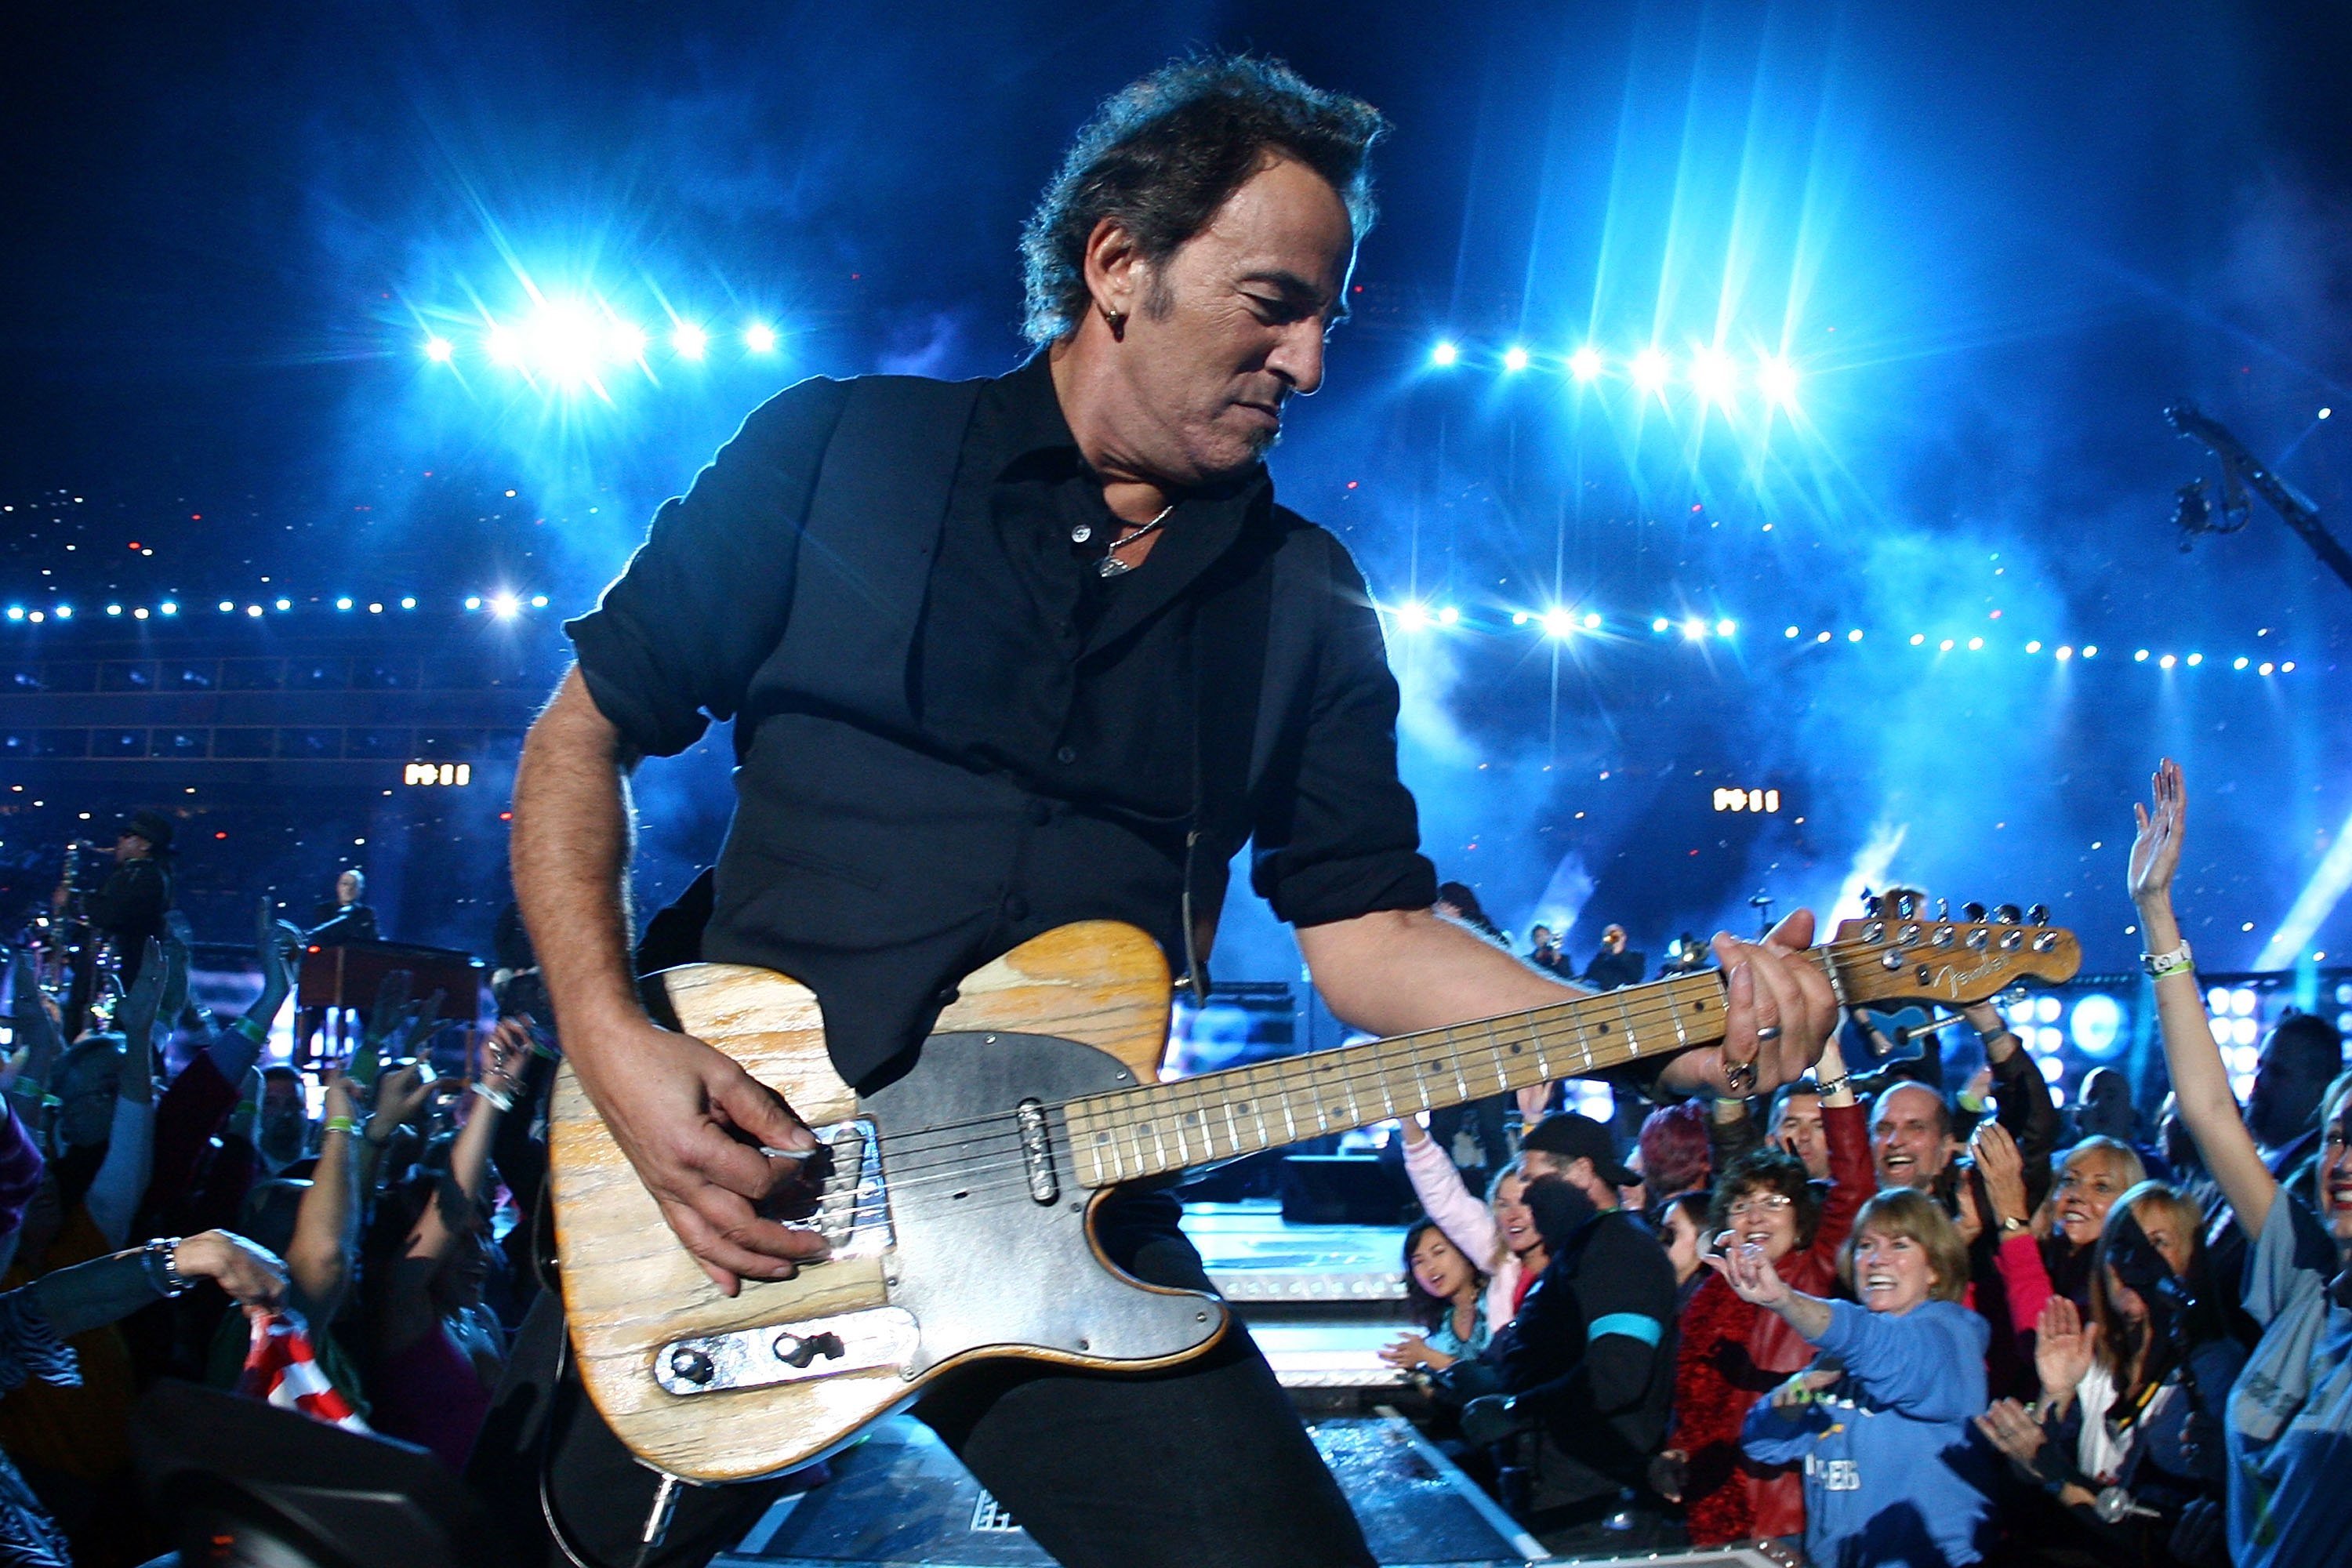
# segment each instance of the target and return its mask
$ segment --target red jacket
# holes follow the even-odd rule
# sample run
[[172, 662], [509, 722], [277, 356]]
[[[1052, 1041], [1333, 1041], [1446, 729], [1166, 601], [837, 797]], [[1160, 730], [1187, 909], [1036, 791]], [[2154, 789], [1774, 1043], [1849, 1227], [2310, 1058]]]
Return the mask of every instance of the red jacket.
[[[1711, 1272], [1686, 1305], [1679, 1325], [1674, 1426], [1666, 1445], [1689, 1456], [1684, 1496], [1692, 1545], [1713, 1546], [1750, 1539], [1803, 1532], [1802, 1477], [1794, 1467], [1759, 1465], [1745, 1458], [1740, 1447], [1741, 1428], [1752, 1403], [1811, 1361], [1814, 1352], [1780, 1317], [1739, 1300], [1719, 1274]], [[1778, 1272], [1793, 1289], [1822, 1297], [1838, 1291], [1837, 1255], [1860, 1209], [1876, 1188], [1864, 1110], [1859, 1104], [1823, 1110], [1832, 1180], [1814, 1237], [1807, 1248], [1778, 1261]]]

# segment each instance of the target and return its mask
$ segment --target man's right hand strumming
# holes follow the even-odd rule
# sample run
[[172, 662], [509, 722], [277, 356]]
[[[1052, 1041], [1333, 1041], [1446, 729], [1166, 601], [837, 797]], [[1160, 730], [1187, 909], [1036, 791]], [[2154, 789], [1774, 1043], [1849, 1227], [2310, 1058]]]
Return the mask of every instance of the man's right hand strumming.
[[817, 1141], [782, 1099], [709, 1045], [640, 1018], [565, 1035], [566, 1056], [618, 1144], [682, 1243], [724, 1292], [735, 1295], [742, 1279], [789, 1279], [800, 1262], [824, 1258], [827, 1247], [822, 1236], [761, 1217], [757, 1206], [801, 1180], [802, 1162], [762, 1153], [762, 1148], [793, 1152], [814, 1149]]
[[574, 669], [527, 737], [516, 784], [512, 842], [516, 891], [545, 975], [567, 1061], [680, 1241], [723, 1291], [735, 1295], [742, 1279], [780, 1279], [826, 1251], [822, 1237], [761, 1217], [755, 1206], [800, 1180], [802, 1162], [762, 1154], [761, 1150], [810, 1151], [816, 1141], [782, 1100], [705, 1042], [659, 1027], [646, 1016], [634, 993], [623, 889], [630, 835], [626, 773], [633, 758]]

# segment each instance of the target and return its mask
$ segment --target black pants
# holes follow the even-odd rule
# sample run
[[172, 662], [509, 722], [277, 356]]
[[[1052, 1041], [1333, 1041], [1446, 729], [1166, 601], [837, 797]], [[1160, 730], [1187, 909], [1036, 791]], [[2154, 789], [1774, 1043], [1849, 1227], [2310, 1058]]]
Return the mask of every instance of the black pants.
[[[1070, 1568], [1370, 1568], [1372, 1559], [1351, 1511], [1255, 1343], [1237, 1325], [1209, 1353], [1172, 1372], [1136, 1375], [1091, 1374], [1006, 1363], [982, 1364], [938, 1384], [915, 1409], [1039, 1545]], [[467, 1474], [514, 1536], [517, 1562], [568, 1567], [542, 1519], [542, 1496], [573, 1551], [593, 1568], [618, 1568], [632, 1562], [658, 1479], [635, 1461], [597, 1415], [571, 1370], [555, 1375], [563, 1329], [550, 1291], [527, 1320]], [[1207, 1284], [1197, 1253], [1176, 1228], [1173, 1199], [1139, 1194], [1104, 1208], [1104, 1249], [1133, 1275], [1153, 1283], [1205, 1290]], [[740, 1538], [781, 1491], [770, 1484], [687, 1489], [663, 1548], [647, 1558], [648, 1568], [695, 1568]]]

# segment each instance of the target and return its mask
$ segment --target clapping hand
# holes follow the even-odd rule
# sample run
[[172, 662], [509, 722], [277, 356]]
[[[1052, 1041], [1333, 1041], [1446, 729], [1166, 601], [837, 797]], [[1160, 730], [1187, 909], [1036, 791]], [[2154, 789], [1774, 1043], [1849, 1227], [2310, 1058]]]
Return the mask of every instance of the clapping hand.
[[2032, 1467], [2047, 1438], [2040, 1424], [2015, 1399], [2002, 1399], [1995, 1403], [1973, 1423], [1990, 1442], [2003, 1454], [2021, 1466]]
[[1380, 1359], [1389, 1365], [1406, 1370], [1423, 1368], [1433, 1371], [1442, 1371], [1453, 1364], [1457, 1358], [1431, 1349], [1424, 1336], [1418, 1334], [1405, 1334], [1379, 1352]]
[[2072, 1300], [2053, 1293], [2045, 1303], [2036, 1324], [2035, 1363], [2045, 1401], [2062, 1402], [2073, 1397], [2076, 1389], [2092, 1366], [2098, 1341], [2096, 1325], [2086, 1327]]
[[1997, 1225], [2012, 1219], [2022, 1223], [2029, 1215], [2022, 1170], [2022, 1158], [2011, 1135], [1996, 1121], [1990, 1119], [1980, 1122], [1969, 1140], [1975, 1166], [1983, 1179]]

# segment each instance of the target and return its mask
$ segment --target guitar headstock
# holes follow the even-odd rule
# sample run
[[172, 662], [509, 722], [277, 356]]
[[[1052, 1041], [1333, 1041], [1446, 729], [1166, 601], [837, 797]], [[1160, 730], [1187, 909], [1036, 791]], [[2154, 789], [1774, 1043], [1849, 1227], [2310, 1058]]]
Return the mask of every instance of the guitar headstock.
[[1840, 922], [1827, 952], [1845, 1000], [1853, 1005], [1917, 1001], [1951, 1006], [1988, 1000], [2022, 979], [2056, 983], [2072, 977], [2081, 966], [2080, 945], [2072, 931], [2050, 924], [2043, 905], [2021, 912], [2012, 904], [1989, 911], [1980, 904], [1966, 904], [1958, 921], [1941, 905], [1931, 916], [1921, 896], [1900, 890], [1883, 900], [1869, 900], [1865, 919]]

